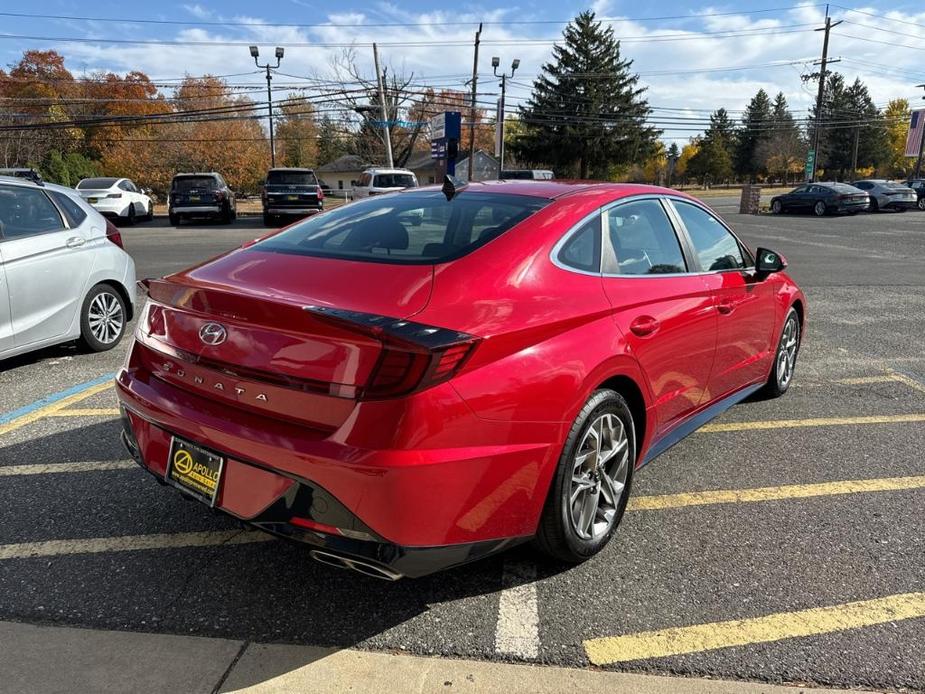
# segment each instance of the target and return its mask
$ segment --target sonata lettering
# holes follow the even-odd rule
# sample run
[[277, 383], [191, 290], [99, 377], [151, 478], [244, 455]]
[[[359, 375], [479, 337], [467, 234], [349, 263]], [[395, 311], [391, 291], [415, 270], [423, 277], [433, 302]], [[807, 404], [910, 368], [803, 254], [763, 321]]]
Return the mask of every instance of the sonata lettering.
[[[187, 378], [186, 370], [178, 368], [173, 364], [165, 361], [162, 365], [163, 371], [172, 372], [177, 378]], [[241, 385], [227, 386], [233, 389], [239, 399], [247, 393], [247, 389]], [[224, 392], [226, 391], [226, 384], [221, 381], [216, 381], [210, 385], [212, 389]], [[192, 376], [191, 381], [196, 385], [206, 385], [206, 379], [201, 376]], [[254, 400], [262, 402], [268, 402], [268, 396], [264, 393], [258, 393], [252, 396]]]

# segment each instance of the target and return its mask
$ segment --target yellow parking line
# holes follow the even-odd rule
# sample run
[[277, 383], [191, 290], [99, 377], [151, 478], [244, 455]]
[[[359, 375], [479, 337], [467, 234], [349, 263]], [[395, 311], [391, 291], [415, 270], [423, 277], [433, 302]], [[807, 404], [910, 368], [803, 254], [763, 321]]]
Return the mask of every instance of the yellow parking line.
[[925, 414], [897, 414], [893, 415], [845, 417], [817, 418], [774, 420], [735, 422], [708, 424], [697, 430], [702, 433], [731, 432], [736, 431], [810, 427], [863, 425], [925, 422]]
[[925, 384], [922, 383], [904, 374], [893, 371], [890, 372], [892, 380], [903, 384], [920, 392], [925, 393]]
[[49, 417], [73, 417], [96, 416], [119, 416], [120, 412], [118, 408], [73, 408], [53, 412], [45, 415]]
[[860, 493], [905, 490], [925, 488], [925, 475], [915, 476], [837, 481], [829, 482], [744, 489], [717, 490], [636, 497], [631, 499], [627, 511], [658, 510], [690, 506], [779, 500]]
[[778, 641], [783, 639], [816, 635], [915, 618], [925, 617], [925, 591], [887, 596], [881, 598], [797, 611], [772, 614], [761, 617], [710, 623], [616, 636], [593, 639], [584, 642], [586, 654], [593, 665], [603, 665], [636, 660], [699, 652], [729, 647]]
[[67, 407], [80, 402], [96, 394], [113, 387], [111, 380], [87, 388], [67, 397], [65, 397], [45, 406], [30, 411], [4, 424], [0, 424], [0, 435], [8, 433], [43, 418], [51, 415]]
[[114, 470], [137, 467], [135, 463], [127, 461], [103, 461], [99, 462], [82, 462], [4, 466], [0, 467], [0, 476], [32, 475]]
[[273, 536], [257, 531], [233, 530], [162, 534], [58, 540], [0, 545], [0, 560], [111, 552], [225, 545], [236, 545], [274, 540]]

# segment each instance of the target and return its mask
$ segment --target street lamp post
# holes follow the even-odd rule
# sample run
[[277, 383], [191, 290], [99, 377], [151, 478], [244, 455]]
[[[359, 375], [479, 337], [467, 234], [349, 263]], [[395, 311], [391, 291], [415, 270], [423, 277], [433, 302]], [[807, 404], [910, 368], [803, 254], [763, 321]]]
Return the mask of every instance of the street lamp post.
[[505, 105], [506, 85], [506, 80], [513, 77], [520, 64], [520, 60], [515, 58], [512, 62], [510, 77], [503, 71], [499, 76], [498, 69], [500, 62], [500, 57], [493, 57], [491, 61], [495, 77], [501, 76], [501, 95], [499, 112], [498, 116], [499, 140], [499, 169], [498, 174], [499, 180], [504, 166], [504, 156], [505, 152], [504, 137]]
[[268, 107], [269, 129], [271, 153], [271, 166], [275, 168], [275, 149], [271, 82], [272, 78], [271, 74], [271, 70], [278, 69], [281, 61], [284, 55], [284, 48], [280, 47], [275, 48], [276, 65], [274, 66], [269, 63], [261, 66], [258, 61], [259, 52], [258, 47], [253, 45], [249, 47], [250, 55], [254, 58], [255, 64], [258, 68], [266, 70], [266, 75], [268, 99]]

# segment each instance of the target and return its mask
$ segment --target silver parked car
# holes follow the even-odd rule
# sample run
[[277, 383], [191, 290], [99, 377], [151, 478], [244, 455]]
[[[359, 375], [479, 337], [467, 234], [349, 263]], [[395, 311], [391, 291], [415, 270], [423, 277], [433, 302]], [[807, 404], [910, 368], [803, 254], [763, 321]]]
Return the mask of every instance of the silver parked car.
[[56, 344], [77, 340], [89, 351], [105, 351], [117, 345], [134, 313], [135, 268], [133, 260], [124, 250], [118, 229], [97, 212], [72, 189], [50, 184], [37, 184], [21, 178], [0, 177], [0, 300], [0, 359]]
[[883, 210], [892, 210], [903, 211], [916, 207], [918, 198], [916, 192], [904, 184], [896, 183], [880, 179], [854, 181], [851, 185], [867, 192], [870, 198], [869, 212], [876, 212]]

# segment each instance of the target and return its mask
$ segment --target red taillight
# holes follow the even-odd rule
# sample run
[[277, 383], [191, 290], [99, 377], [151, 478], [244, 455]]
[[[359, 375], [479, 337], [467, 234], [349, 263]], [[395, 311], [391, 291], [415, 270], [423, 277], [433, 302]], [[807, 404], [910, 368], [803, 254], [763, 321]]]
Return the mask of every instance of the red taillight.
[[166, 335], [166, 320], [163, 306], [149, 302], [145, 323], [144, 330], [149, 336], [152, 335], [162, 336]]
[[324, 195], [323, 190], [320, 186], [317, 186], [317, 196], [319, 200], [323, 200], [324, 199]]
[[106, 219], [106, 236], [108, 240], [124, 250], [124, 246], [120, 230], [110, 221]]
[[222, 191], [218, 191], [213, 195], [215, 195], [215, 199], [218, 201], [222, 201], [226, 199], [226, 194]]
[[366, 383], [359, 391], [359, 399], [383, 399], [401, 396], [438, 384], [451, 378], [457, 374], [480, 340], [476, 337], [451, 330], [384, 316], [308, 305], [305, 310], [317, 317], [374, 337], [382, 343], [382, 351], [377, 364]]

